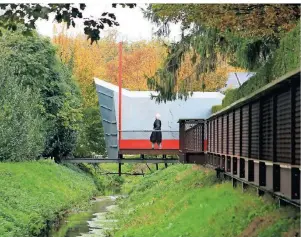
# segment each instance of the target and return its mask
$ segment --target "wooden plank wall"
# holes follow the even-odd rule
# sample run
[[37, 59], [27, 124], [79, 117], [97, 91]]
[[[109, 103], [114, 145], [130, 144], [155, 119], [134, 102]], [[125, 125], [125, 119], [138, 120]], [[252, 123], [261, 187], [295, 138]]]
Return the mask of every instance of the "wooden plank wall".
[[209, 146], [208, 151], [212, 153], [255, 159], [300, 165], [300, 107], [300, 81], [295, 80], [293, 83], [288, 83], [275, 89], [272, 93], [266, 94], [250, 102], [244, 104], [238, 108], [230, 109], [219, 116], [208, 119], [207, 134]]
[[294, 123], [295, 131], [295, 139], [294, 137], [295, 143], [294, 141], [295, 147], [295, 163], [298, 165], [300, 165], [300, 154], [301, 156], [300, 147], [300, 122], [301, 124], [300, 117], [300, 96], [300, 84], [299, 87], [296, 87], [295, 96], [295, 104], [294, 108], [295, 112], [295, 119]]

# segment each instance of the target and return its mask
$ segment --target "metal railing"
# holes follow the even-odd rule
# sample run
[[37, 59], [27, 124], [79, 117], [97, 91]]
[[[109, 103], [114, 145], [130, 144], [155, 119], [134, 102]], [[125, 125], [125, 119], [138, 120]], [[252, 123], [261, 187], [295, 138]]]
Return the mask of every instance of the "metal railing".
[[173, 130], [120, 130], [118, 132], [123, 140], [132, 140], [130, 139], [137, 140], [149, 140], [152, 133], [153, 132], [161, 132], [162, 136], [162, 139], [169, 140], [178, 140], [179, 138], [179, 131]]

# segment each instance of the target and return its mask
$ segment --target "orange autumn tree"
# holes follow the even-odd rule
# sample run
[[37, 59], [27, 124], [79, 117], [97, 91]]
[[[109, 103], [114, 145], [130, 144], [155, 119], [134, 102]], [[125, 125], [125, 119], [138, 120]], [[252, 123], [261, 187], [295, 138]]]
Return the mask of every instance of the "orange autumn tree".
[[[242, 72], [246, 70], [236, 67], [231, 66], [227, 63], [226, 59], [219, 58], [218, 66], [214, 72], [206, 73], [202, 74], [200, 79], [196, 79], [196, 65], [191, 62], [192, 52], [190, 52], [185, 54], [184, 59], [178, 72], [178, 76], [179, 80], [178, 84], [184, 82], [184, 79], [187, 83], [190, 91], [202, 91], [203, 89], [202, 85], [204, 82], [204, 91], [210, 92], [215, 91], [224, 87], [230, 72]], [[201, 60], [198, 55], [197, 60]]]
[[109, 61], [117, 57], [118, 55], [118, 50], [116, 40], [116, 33], [112, 32], [106, 37], [101, 40], [96, 44], [95, 43], [91, 45], [87, 40], [85, 36], [81, 35], [77, 35], [76, 37], [71, 37], [67, 35], [65, 28], [62, 28], [61, 32], [60, 32], [53, 38], [53, 42], [58, 46], [58, 54], [62, 61], [66, 63], [72, 61], [73, 67], [73, 72], [75, 76], [76, 80], [80, 87], [83, 96], [85, 108], [86, 107], [97, 104], [97, 99], [94, 87], [93, 77], [103, 78], [105, 77], [106, 67]]
[[[118, 64], [119, 64], [117, 35], [116, 31], [110, 31], [108, 35], [97, 42], [97, 44], [90, 44], [85, 37], [80, 35], [75, 37], [71, 37], [67, 35], [64, 27], [61, 32], [54, 37], [53, 42], [58, 45], [59, 50], [58, 54], [64, 62], [68, 62], [72, 59], [74, 68], [73, 72], [80, 87], [84, 98], [84, 103], [88, 106], [97, 103], [96, 93], [95, 92], [93, 78], [96, 77], [114, 84], [118, 85]], [[152, 76], [162, 64], [166, 54], [166, 50], [162, 43], [153, 39], [152, 41], [140, 41], [132, 43], [127, 42], [123, 42], [123, 87], [133, 90], [147, 90], [147, 80], [144, 76]]]
[[[123, 58], [122, 81], [123, 87], [132, 90], [148, 90], [146, 76], [152, 76], [162, 65], [164, 59], [166, 55], [166, 51], [164, 46], [158, 41], [140, 41], [132, 44], [126, 43], [123, 44]], [[118, 56], [115, 59], [109, 62], [107, 68], [105, 76], [106, 79], [115, 84], [117, 84], [118, 80]]]

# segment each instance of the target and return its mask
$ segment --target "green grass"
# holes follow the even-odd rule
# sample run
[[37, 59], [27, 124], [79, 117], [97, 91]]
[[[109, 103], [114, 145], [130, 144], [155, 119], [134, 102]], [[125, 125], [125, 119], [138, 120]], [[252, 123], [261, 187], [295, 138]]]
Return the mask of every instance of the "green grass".
[[68, 168], [64, 166], [55, 164], [53, 161], [48, 160], [46, 161], [38, 161], [14, 163], [0, 163], [0, 237], [37, 236], [46, 226], [46, 220], [53, 221], [66, 210], [78, 207], [77, 205], [86, 201], [95, 194], [97, 190], [92, 177], [77, 168], [73, 166]]
[[[132, 185], [132, 189], [129, 193], [129, 197], [121, 200], [120, 203], [121, 211], [113, 215], [120, 220], [120, 229], [112, 236], [121, 237], [182, 237], [186, 236], [203, 237], [238, 236], [243, 233], [247, 234], [240, 236], [281, 236], [281, 233], [296, 227], [299, 219], [289, 218], [296, 215], [294, 211], [288, 212], [284, 212], [269, 201], [260, 198], [250, 191], [242, 194], [241, 189], [233, 189], [231, 184], [227, 182], [220, 183], [216, 180], [214, 172], [197, 166], [185, 165], [173, 165], [167, 169], [148, 175], [138, 182]], [[254, 233], [252, 225], [260, 225], [256, 230], [256, 235]]]

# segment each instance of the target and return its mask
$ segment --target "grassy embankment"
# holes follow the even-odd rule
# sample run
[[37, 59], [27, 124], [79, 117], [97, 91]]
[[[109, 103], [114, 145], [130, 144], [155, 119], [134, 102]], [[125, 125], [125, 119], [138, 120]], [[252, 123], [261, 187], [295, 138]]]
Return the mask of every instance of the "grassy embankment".
[[299, 217], [295, 210], [287, 209], [280, 209], [269, 199], [257, 197], [252, 190], [242, 193], [240, 188], [233, 189], [231, 184], [228, 182], [219, 183], [216, 179], [213, 171], [195, 166], [174, 165], [164, 170], [152, 174], [145, 177], [138, 183], [134, 184], [129, 197], [120, 201], [121, 212], [114, 214], [120, 221], [121, 228], [112, 236], [121, 237], [174, 237], [195, 236], [193, 237], [248, 236], [272, 237], [281, 236], [293, 236], [299, 229]]
[[[81, 165], [80, 169], [73, 165], [58, 165], [49, 159], [44, 161], [33, 161], [14, 163], [0, 163], [0, 236], [3, 237], [33, 236], [42, 235], [50, 225], [54, 223], [68, 211], [80, 209], [84, 209], [91, 197], [95, 195], [110, 195], [126, 191], [135, 184], [140, 183], [141, 177], [135, 176], [129, 176], [129, 177], [113, 175], [102, 175], [107, 172], [116, 172], [119, 167], [115, 164], [105, 164], [100, 167], [91, 165]], [[141, 172], [141, 168], [147, 173], [146, 166], [132, 165], [127, 164], [123, 166], [123, 172]]]
[[0, 163], [0, 221], [0, 237], [36, 236], [47, 228], [47, 223], [55, 221], [60, 216], [64, 214], [66, 210], [78, 208], [88, 201], [97, 191], [92, 177], [86, 173], [73, 166], [68, 168], [62, 165], [58, 165], [49, 160], [46, 161], [38, 161], [14, 163]]

